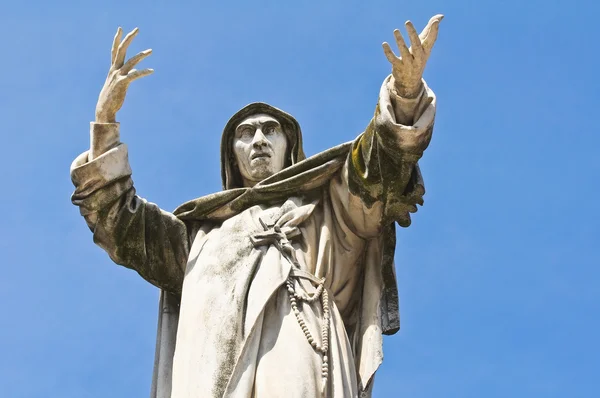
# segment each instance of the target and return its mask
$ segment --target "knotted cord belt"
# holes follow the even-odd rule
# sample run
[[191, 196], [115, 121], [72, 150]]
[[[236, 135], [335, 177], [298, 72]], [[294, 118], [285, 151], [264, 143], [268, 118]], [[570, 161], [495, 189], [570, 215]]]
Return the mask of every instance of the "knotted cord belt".
[[[329, 372], [328, 356], [329, 344], [329, 326], [330, 316], [329, 295], [327, 291], [324, 287], [325, 278], [320, 279], [309, 273], [300, 269], [300, 265], [297, 260], [294, 250], [289, 239], [299, 236], [301, 232], [296, 226], [292, 227], [285, 227], [282, 229], [278, 226], [269, 227], [259, 218], [261, 224], [266, 232], [258, 233], [250, 237], [254, 247], [272, 245], [278, 249], [281, 253], [292, 265], [290, 273], [286, 281], [287, 290], [292, 310], [294, 313], [298, 323], [309, 343], [317, 353], [321, 356], [322, 362], [322, 380], [321, 393], [322, 397], [326, 397], [327, 393], [327, 384]], [[304, 303], [311, 304], [317, 301], [321, 297], [321, 301], [323, 316], [323, 320], [321, 328], [321, 342], [319, 343], [312, 335], [308, 328], [298, 305]], [[311, 295], [296, 291], [294, 278], [298, 279], [302, 278], [310, 281], [316, 285], [316, 291]]]

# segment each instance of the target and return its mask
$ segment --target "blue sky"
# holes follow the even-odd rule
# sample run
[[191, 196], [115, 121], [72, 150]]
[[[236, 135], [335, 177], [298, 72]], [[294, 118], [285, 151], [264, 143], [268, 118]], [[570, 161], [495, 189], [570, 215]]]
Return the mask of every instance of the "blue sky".
[[150, 388], [156, 321], [157, 291], [133, 272], [114, 265], [97, 246], [69, 198], [72, 191], [68, 170], [72, 159], [87, 148], [96, 99], [109, 67], [111, 41], [117, 27], [141, 29], [128, 54], [152, 47], [155, 52], [141, 65], [156, 69], [154, 75], [134, 82], [119, 116], [123, 141], [128, 144], [138, 193], [166, 209], [220, 188], [218, 149], [221, 130], [231, 114], [249, 102], [266, 101], [293, 114], [303, 127], [306, 153], [312, 154], [353, 138], [369, 123], [381, 82], [391, 70], [381, 48], [381, 41], [393, 41], [392, 31], [410, 18], [420, 30], [434, 13], [446, 14], [425, 77], [439, 99], [434, 138], [421, 163], [427, 189], [424, 206], [413, 218], [413, 226], [399, 231], [396, 260], [401, 302], [402, 330], [385, 341], [385, 361], [376, 378], [376, 397], [596, 397], [600, 364], [600, 266], [599, 244], [600, 142], [596, 117], [599, 103], [598, 6], [590, 1], [530, 1], [264, 2], [103, 1], [99, 2], [10, 2], [1, 6], [0, 116], [3, 152], [0, 162], [4, 177], [0, 206], [4, 210], [0, 230], [2, 325], [1, 329], [0, 394], [4, 397], [147, 397]]

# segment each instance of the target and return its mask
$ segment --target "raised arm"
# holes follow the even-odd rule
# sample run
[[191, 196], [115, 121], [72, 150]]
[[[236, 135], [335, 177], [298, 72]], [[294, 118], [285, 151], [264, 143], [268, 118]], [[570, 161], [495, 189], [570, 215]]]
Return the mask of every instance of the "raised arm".
[[416, 204], [422, 204], [424, 187], [417, 161], [421, 158], [431, 139], [435, 115], [435, 96], [422, 79], [423, 70], [437, 36], [442, 15], [435, 15], [419, 36], [410, 21], [405, 24], [412, 44], [408, 49], [398, 29], [394, 33], [401, 56], [396, 58], [387, 42], [383, 44], [384, 53], [392, 65], [392, 74], [383, 82], [374, 116], [364, 132], [355, 141], [339, 180], [332, 185], [332, 198], [337, 197], [347, 220], [358, 235], [369, 238], [378, 235], [386, 225], [394, 221], [405, 227], [411, 224], [410, 213], [417, 211]]
[[135, 270], [146, 280], [163, 289], [175, 293], [180, 292], [189, 249], [189, 234], [185, 224], [171, 213], [164, 211], [136, 195], [132, 180], [126, 145], [120, 142], [119, 125], [116, 121], [116, 113], [122, 107], [129, 84], [134, 80], [152, 73], [152, 69], [134, 70], [135, 65], [150, 54], [152, 50], [145, 50], [125, 62], [127, 48], [137, 33], [137, 28], [121, 40], [121, 27], [115, 37], [112, 49], [110, 70], [96, 106], [96, 121], [91, 123], [90, 149], [76, 158], [71, 167], [71, 178], [76, 188], [71, 201], [79, 207], [81, 213], [94, 235], [94, 242], [104, 249], [116, 263]]

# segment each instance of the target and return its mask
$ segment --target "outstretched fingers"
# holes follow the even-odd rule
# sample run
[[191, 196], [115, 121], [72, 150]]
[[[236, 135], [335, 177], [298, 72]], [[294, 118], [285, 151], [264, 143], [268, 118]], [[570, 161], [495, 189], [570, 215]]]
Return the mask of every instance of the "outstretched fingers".
[[399, 49], [402, 59], [407, 61], [412, 58], [412, 56], [399, 30], [395, 29], [393, 33], [395, 37], [396, 43]]
[[122, 35], [122, 29], [123, 28], [119, 27], [118, 28], [113, 41], [111, 53], [111, 64], [114, 65], [117, 54], [118, 47], [120, 43]]
[[382, 45], [384, 52], [384, 53], [386, 57], [390, 63], [394, 64], [400, 61], [396, 56], [387, 42], [383, 42]]
[[439, 29], [439, 25], [441, 21], [444, 17], [441, 13], [432, 17], [423, 31], [420, 35], [421, 42], [427, 57], [430, 53], [434, 45], [438, 35]]
[[414, 26], [411, 21], [407, 21], [405, 24], [409, 38], [411, 43], [411, 47], [410, 49], [414, 57], [420, 60], [424, 59], [424, 51], [418, 34]]
[[133, 69], [126, 75], [126, 79], [127, 79], [129, 83], [140, 78], [147, 76], [153, 73], [155, 71], [152, 69], [147, 69], [139, 70]]
[[121, 68], [123, 65], [125, 60], [126, 54], [127, 49], [133, 39], [137, 34], [140, 29], [136, 28], [127, 34], [123, 41], [119, 44], [116, 55], [114, 65], [117, 68]]
[[127, 61], [120, 69], [121, 74], [124, 75], [128, 74], [135, 66], [145, 58], [149, 56], [152, 52], [150, 48], [139, 53]]

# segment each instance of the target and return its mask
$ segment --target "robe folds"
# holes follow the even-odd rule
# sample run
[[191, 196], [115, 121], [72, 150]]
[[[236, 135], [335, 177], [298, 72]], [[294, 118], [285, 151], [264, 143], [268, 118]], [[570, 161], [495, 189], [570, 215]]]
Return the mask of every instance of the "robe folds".
[[[389, 76], [384, 82], [374, 116], [365, 131], [354, 140], [303, 160], [301, 155], [291, 166], [250, 188], [232, 188], [187, 202], [170, 214], [135, 194], [125, 144], [120, 143], [117, 124], [92, 124], [98, 147], [82, 154], [72, 163], [71, 176], [76, 188], [71, 200], [78, 206], [93, 234], [94, 240], [117, 263], [136, 271], [145, 279], [161, 289], [152, 398], [217, 397], [319, 397], [324, 387], [328, 397], [370, 396], [373, 376], [383, 359], [382, 334], [393, 334], [399, 329], [398, 296], [394, 270], [395, 222], [408, 227], [411, 214], [422, 201], [424, 186], [417, 162], [430, 142], [435, 114], [435, 96], [426, 86], [416, 99], [405, 99], [394, 95]], [[291, 308], [285, 281], [290, 275], [305, 275], [294, 279], [295, 290], [309, 295], [315, 292], [315, 281], [323, 280], [330, 298], [329, 373], [325, 387], [321, 385], [321, 356], [310, 346]], [[301, 305], [301, 313], [311, 334], [319, 340], [324, 311], [317, 303]], [[282, 251], [280, 242], [289, 242], [296, 265]], [[222, 162], [228, 163], [228, 150], [222, 148]], [[294, 142], [301, 146], [301, 137]]]

